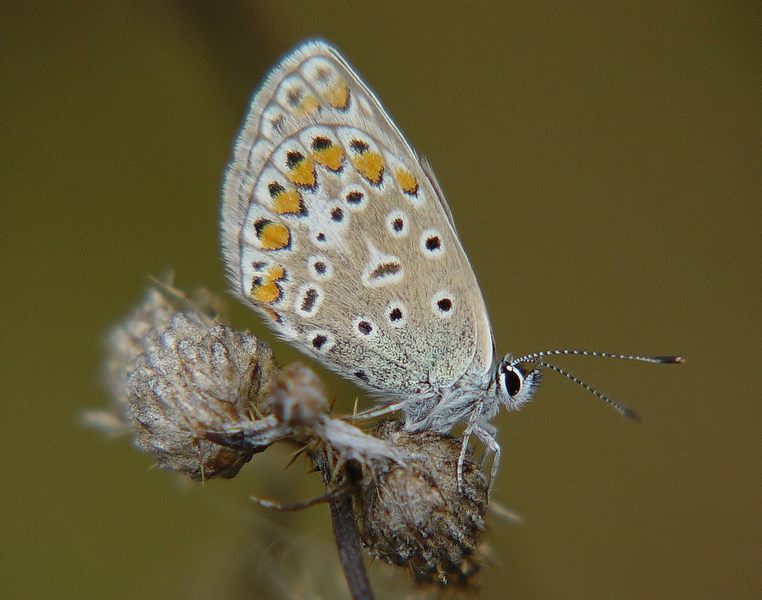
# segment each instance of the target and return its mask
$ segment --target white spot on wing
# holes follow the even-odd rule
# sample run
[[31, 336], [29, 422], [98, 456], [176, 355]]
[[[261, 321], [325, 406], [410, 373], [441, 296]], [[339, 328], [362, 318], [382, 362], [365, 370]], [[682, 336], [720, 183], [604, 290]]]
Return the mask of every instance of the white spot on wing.
[[431, 301], [431, 309], [434, 314], [439, 317], [445, 319], [451, 318], [455, 311], [455, 297], [449, 290], [443, 290], [433, 294]]
[[385, 314], [390, 325], [395, 328], [402, 328], [406, 326], [407, 322], [407, 309], [401, 301], [397, 300], [392, 300], [387, 306]]
[[274, 140], [281, 136], [285, 125], [286, 113], [278, 104], [270, 104], [262, 113], [260, 129], [261, 135], [269, 140]]
[[400, 259], [396, 256], [383, 254], [368, 241], [369, 260], [364, 269], [361, 278], [363, 284], [367, 287], [378, 287], [393, 283], [397, 283], [403, 279], [404, 275], [404, 270]]
[[376, 325], [372, 320], [364, 316], [358, 316], [353, 323], [353, 331], [360, 337], [364, 339], [371, 339], [377, 336], [378, 332]]
[[334, 270], [332, 263], [325, 255], [310, 255], [307, 260], [308, 270], [315, 279], [321, 280], [325, 280], [329, 279], [333, 276]]
[[306, 340], [308, 347], [321, 354], [325, 354], [334, 346], [335, 342], [333, 335], [329, 332], [325, 330], [312, 330], [306, 334]]
[[364, 210], [368, 202], [367, 190], [360, 186], [354, 184], [343, 188], [340, 195], [343, 201], [352, 211], [360, 211]]
[[419, 241], [420, 251], [428, 258], [437, 258], [445, 252], [443, 240], [440, 232], [432, 228], [428, 228], [422, 233]]
[[392, 237], [397, 238], [402, 238], [406, 236], [409, 230], [407, 215], [401, 210], [393, 210], [387, 215], [386, 222], [387, 230]]
[[324, 299], [324, 294], [322, 288], [316, 284], [312, 283], [301, 285], [296, 295], [294, 302], [294, 308], [297, 314], [305, 318], [314, 316], [317, 312]]

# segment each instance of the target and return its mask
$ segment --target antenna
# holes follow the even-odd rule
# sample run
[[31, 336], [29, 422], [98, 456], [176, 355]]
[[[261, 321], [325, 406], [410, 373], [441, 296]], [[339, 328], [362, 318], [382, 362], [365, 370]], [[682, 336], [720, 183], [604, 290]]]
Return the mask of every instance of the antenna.
[[577, 349], [555, 349], [541, 351], [525, 355], [511, 361], [512, 363], [529, 362], [535, 362], [539, 359], [549, 356], [571, 355], [576, 356], [582, 356], [594, 358], [606, 358], [637, 361], [655, 364], [677, 364], [684, 363], [683, 357], [679, 356], [656, 356], [625, 354], [602, 352]]
[[560, 374], [583, 388], [611, 407], [624, 416], [636, 422], [641, 423], [641, 416], [633, 410], [600, 392], [588, 384], [578, 378], [569, 372], [552, 364], [543, 361], [535, 363], [541, 366], [550, 369]]
[[624, 416], [636, 422], [641, 422], [641, 417], [633, 410], [604, 394], [566, 370], [542, 359], [548, 356], [563, 356], [567, 355], [597, 358], [608, 358], [644, 362], [654, 364], [680, 364], [685, 362], [682, 356], [656, 356], [623, 354], [573, 349], [555, 349], [536, 352], [511, 360], [510, 364], [515, 366], [520, 363], [529, 362], [556, 372], [578, 385]]

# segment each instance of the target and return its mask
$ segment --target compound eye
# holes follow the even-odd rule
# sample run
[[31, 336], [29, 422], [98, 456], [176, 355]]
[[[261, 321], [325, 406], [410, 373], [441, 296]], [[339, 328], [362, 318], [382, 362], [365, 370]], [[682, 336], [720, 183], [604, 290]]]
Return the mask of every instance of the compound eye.
[[513, 367], [506, 365], [503, 370], [503, 384], [507, 392], [511, 397], [515, 397], [521, 389], [523, 381], [523, 378], [520, 373]]

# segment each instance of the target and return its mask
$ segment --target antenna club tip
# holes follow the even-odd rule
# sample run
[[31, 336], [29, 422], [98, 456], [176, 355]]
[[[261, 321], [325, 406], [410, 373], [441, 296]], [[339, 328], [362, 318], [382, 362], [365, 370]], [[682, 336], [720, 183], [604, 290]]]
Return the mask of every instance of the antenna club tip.
[[623, 415], [627, 418], [634, 422], [639, 424], [642, 423], [642, 417], [636, 412], [628, 408], [623, 411]]
[[685, 361], [684, 357], [680, 356], [675, 356], [672, 355], [668, 356], [659, 356], [653, 357], [657, 361], [662, 364], [683, 364]]
[[684, 363], [685, 359], [681, 356], [660, 356], [659, 359], [662, 363], [673, 365], [680, 365]]

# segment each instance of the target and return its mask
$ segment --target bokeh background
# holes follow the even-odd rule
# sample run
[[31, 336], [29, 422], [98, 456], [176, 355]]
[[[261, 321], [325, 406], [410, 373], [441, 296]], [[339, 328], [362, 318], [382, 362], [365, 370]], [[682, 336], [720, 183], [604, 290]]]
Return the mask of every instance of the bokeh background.
[[[423, 3], [153, 2], [129, 3], [2, 3], [0, 21], [0, 183], [2, 187], [0, 365], [3, 391], [0, 579], [5, 597], [194, 598], [287, 598], [344, 596], [325, 506], [285, 517], [251, 506], [251, 493], [296, 501], [319, 491], [318, 479], [299, 462], [284, 473], [290, 448], [258, 455], [235, 481], [190, 485], [156, 469], [126, 441], [110, 441], [78, 424], [81, 411], [107, 403], [99, 378], [104, 332], [140, 298], [149, 275], [175, 269], [178, 285], [225, 291], [216, 224], [221, 176], [252, 90], [279, 56], [307, 36], [323, 36], [339, 46], [378, 93], [414, 146], [433, 162], [484, 292], [500, 349], [519, 352], [570, 346], [623, 351], [684, 354], [689, 362], [680, 368], [589, 361], [564, 361], [581, 376], [642, 412], [645, 423], [636, 427], [560, 377], [548, 375], [537, 400], [521, 413], [497, 417], [505, 457], [493, 497], [526, 518], [522, 527], [491, 517], [487, 536], [491, 555], [474, 594], [486, 598], [747, 598], [761, 595], [760, 365], [762, 78], [761, 10], [758, 2], [583, 3]], [[371, 573], [382, 598], [410, 593], [407, 575], [372, 564]], [[232, 323], [273, 340], [251, 312], [231, 301]], [[358, 390], [329, 377], [340, 407], [348, 411]], [[273, 343], [281, 363], [299, 358], [289, 346]]]

